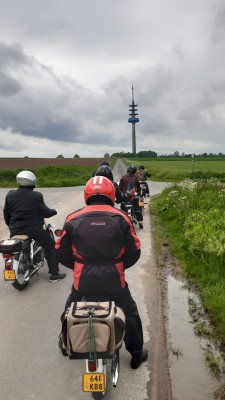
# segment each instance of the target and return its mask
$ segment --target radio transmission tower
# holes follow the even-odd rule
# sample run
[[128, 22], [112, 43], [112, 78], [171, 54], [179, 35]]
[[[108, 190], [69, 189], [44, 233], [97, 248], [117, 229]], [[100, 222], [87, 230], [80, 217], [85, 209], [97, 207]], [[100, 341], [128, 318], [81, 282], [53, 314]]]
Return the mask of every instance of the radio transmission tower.
[[128, 120], [129, 123], [132, 123], [132, 154], [133, 152], [136, 156], [136, 137], [135, 124], [139, 122], [139, 118], [137, 118], [138, 113], [137, 112], [137, 104], [135, 104], [134, 99], [134, 94], [133, 83], [132, 86], [132, 104], [128, 106], [130, 107], [129, 112], [129, 116], [130, 116]]

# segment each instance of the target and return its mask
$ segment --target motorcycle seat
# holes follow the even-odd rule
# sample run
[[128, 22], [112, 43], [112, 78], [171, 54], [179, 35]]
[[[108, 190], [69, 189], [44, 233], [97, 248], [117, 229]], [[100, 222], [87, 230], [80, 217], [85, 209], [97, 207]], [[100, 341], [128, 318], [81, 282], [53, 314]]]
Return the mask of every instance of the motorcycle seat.
[[12, 239], [16, 239], [25, 240], [29, 238], [27, 235], [16, 235], [10, 238]]

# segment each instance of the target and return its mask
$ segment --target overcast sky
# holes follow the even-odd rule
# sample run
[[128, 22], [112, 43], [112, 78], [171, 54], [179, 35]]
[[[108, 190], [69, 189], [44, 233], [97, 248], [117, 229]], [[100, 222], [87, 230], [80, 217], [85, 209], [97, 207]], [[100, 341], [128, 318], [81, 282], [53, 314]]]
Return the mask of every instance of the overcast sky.
[[72, 158], [77, 153], [82, 157], [94, 157], [118, 151], [132, 151], [131, 126], [127, 121], [128, 117], [132, 82], [140, 120], [136, 127], [137, 151], [152, 150], [160, 154], [170, 154], [176, 151], [188, 153], [225, 152], [225, 0], [219, 0], [63, 0], [19, 0], [0, 1], [0, 157], [55, 157], [59, 154]]

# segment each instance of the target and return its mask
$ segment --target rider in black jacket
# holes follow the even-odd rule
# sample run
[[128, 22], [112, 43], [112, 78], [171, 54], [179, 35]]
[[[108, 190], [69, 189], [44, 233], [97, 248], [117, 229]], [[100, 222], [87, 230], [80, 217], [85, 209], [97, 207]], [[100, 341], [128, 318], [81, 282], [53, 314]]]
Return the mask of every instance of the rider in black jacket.
[[4, 208], [3, 212], [6, 225], [9, 227], [11, 237], [20, 234], [20, 235], [24, 234], [34, 239], [44, 248], [46, 260], [47, 260], [48, 264], [51, 282], [55, 282], [64, 278], [66, 274], [59, 274], [58, 262], [55, 250], [55, 242], [43, 228], [44, 218], [48, 218], [57, 214], [57, 210], [48, 208], [44, 201], [42, 193], [33, 190], [36, 184], [36, 177], [31, 171], [22, 171], [17, 175], [16, 180], [19, 186], [18, 190], [10, 190], [6, 196]]
[[[126, 316], [126, 322], [125, 347], [132, 354], [131, 368], [138, 368], [142, 362], [148, 358], [148, 351], [143, 346], [143, 338], [142, 325], [136, 304], [132, 297], [125, 279], [125, 270], [135, 264], [140, 256], [140, 242], [129, 219], [125, 213], [113, 207], [115, 199], [115, 190], [111, 181], [102, 176], [96, 176], [88, 181], [84, 190], [84, 196], [87, 206], [67, 216], [61, 237], [57, 240], [56, 245], [59, 261], [64, 265], [72, 269], [74, 280], [72, 290], [66, 302], [65, 312], [72, 302], [81, 300], [83, 294], [100, 294], [109, 295], [116, 304], [122, 308]], [[66, 355], [63, 346], [61, 334], [59, 344], [64, 355]], [[62, 322], [64, 317], [63, 313]]]
[[112, 172], [110, 167], [106, 165], [101, 165], [98, 169], [95, 174], [95, 176], [104, 176], [110, 180], [113, 184], [115, 189], [115, 196], [116, 196], [115, 200], [117, 204], [121, 203], [122, 202], [126, 202], [130, 200], [131, 196], [129, 192], [125, 193], [121, 192], [120, 188], [119, 190], [119, 185], [114, 181]]

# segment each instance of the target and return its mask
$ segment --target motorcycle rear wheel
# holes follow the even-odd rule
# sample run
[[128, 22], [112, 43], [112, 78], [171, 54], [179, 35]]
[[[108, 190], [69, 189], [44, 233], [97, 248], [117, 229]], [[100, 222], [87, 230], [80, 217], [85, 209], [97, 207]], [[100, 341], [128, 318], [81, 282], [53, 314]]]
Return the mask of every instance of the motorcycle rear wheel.
[[29, 270], [25, 270], [24, 267], [23, 260], [24, 254], [22, 253], [19, 254], [15, 256], [15, 261], [18, 261], [19, 265], [18, 266], [17, 274], [17, 278], [12, 284], [14, 288], [20, 291], [24, 290], [28, 285], [29, 284], [29, 280], [26, 280], [29, 274]]
[[143, 221], [139, 222], [139, 225], [140, 229], [143, 229], [143, 222], [141, 222]]

